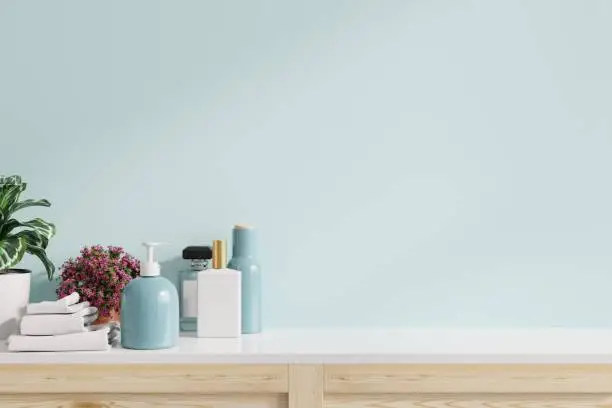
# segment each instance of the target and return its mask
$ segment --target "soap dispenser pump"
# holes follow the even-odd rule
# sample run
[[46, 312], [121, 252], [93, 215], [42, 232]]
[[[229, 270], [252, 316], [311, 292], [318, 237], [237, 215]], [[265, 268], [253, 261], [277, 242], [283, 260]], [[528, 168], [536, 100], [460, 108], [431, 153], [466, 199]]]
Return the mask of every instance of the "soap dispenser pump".
[[167, 279], [160, 275], [160, 266], [154, 257], [154, 249], [160, 243], [142, 243], [147, 249], [147, 257], [146, 262], [141, 262], [141, 268], [140, 277], [133, 280], [123, 289], [121, 299], [121, 345], [125, 348], [144, 350], [162, 349], [174, 347], [177, 343], [179, 335], [179, 309], [178, 294], [174, 285]]

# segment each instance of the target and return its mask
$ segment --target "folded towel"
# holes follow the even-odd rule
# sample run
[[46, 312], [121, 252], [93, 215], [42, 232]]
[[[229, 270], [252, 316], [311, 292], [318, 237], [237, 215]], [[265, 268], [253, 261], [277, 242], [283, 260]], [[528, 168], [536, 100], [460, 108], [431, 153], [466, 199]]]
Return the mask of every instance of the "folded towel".
[[86, 325], [94, 322], [97, 318], [97, 308], [93, 307], [88, 307], [75, 313], [69, 314], [58, 314], [26, 315], [22, 317], [20, 324], [20, 335], [27, 335], [38, 336], [59, 335], [83, 332], [87, 331]]
[[67, 313], [73, 313], [85, 307], [89, 306], [89, 303], [85, 306], [75, 306], [79, 303], [80, 295], [76, 292], [74, 292], [69, 295], [55, 301], [46, 301], [28, 304], [27, 309], [27, 314], [44, 314]]
[[111, 322], [99, 324], [93, 324], [86, 326], [86, 330], [91, 331], [98, 330], [102, 328], [108, 327], [110, 330], [111, 334], [114, 332], [119, 332], [120, 328], [120, 323], [118, 322], [113, 321]]
[[90, 303], [86, 301], [74, 304], [69, 305], [59, 301], [42, 301], [44, 302], [32, 303], [28, 304], [26, 310], [26, 314], [30, 315], [43, 314], [71, 314], [77, 312], [86, 308], [90, 306]]
[[32, 336], [14, 335], [8, 338], [8, 350], [12, 352], [42, 351], [47, 352], [74, 351], [105, 351], [110, 349], [109, 339], [110, 327], [104, 327], [97, 330], [85, 332], [52, 336]]
[[92, 331], [99, 330], [105, 328], [109, 329], [108, 339], [109, 343], [112, 347], [120, 346], [120, 326], [119, 322], [108, 322], [110, 323], [92, 325], [86, 326], [86, 330]]
[[57, 302], [68, 306], [71, 305], [76, 304], [80, 301], [80, 296], [77, 292], [73, 292], [69, 295], [64, 297], [57, 300]]

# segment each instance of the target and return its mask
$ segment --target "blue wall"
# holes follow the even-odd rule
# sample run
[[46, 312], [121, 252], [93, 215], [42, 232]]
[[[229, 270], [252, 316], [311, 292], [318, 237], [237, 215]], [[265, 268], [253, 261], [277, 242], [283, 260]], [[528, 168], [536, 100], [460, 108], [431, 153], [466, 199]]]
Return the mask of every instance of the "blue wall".
[[[612, 55], [612, 1], [389, 1], [37, 1], [0, 1], [0, 173], [21, 173], [30, 183], [29, 196], [49, 198], [55, 206], [35, 213], [56, 222], [59, 232], [49, 251], [57, 265], [77, 254], [81, 244], [119, 244], [140, 256], [142, 239], [171, 242], [160, 254], [169, 274], [183, 263], [176, 259], [184, 245], [228, 237], [233, 222], [250, 222], [260, 227], [264, 246], [266, 326], [375, 326], [439, 325], [452, 326], [612, 326]], [[39, 264], [29, 259], [23, 264], [38, 270], [33, 297], [39, 300], [53, 295]]]

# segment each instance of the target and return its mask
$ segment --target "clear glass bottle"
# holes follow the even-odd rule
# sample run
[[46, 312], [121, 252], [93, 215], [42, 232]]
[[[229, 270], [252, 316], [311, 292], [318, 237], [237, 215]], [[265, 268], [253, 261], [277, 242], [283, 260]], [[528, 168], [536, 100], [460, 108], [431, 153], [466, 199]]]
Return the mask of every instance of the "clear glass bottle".
[[180, 327], [182, 331], [191, 331], [195, 332], [197, 329], [197, 313], [198, 305], [197, 296], [198, 292], [197, 287], [197, 280], [198, 272], [208, 269], [210, 260], [212, 256], [212, 252], [210, 247], [196, 247], [192, 246], [183, 249], [183, 259], [191, 260], [190, 268], [180, 272], [179, 279], [180, 318]]

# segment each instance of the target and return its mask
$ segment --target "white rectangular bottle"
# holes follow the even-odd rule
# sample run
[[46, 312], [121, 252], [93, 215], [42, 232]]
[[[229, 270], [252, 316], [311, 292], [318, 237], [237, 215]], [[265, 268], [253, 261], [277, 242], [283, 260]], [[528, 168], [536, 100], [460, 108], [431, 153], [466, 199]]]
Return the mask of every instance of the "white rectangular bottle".
[[197, 273], [197, 336], [207, 338], [236, 338], [241, 336], [241, 275], [239, 271], [226, 268], [227, 259], [225, 242], [221, 240], [214, 240], [213, 245], [213, 262], [212, 269], [204, 270]]

